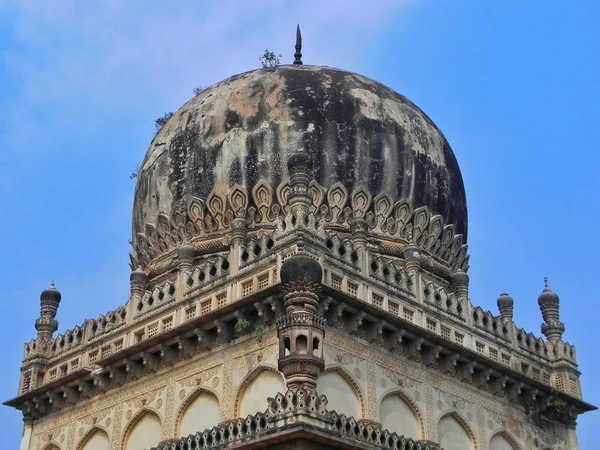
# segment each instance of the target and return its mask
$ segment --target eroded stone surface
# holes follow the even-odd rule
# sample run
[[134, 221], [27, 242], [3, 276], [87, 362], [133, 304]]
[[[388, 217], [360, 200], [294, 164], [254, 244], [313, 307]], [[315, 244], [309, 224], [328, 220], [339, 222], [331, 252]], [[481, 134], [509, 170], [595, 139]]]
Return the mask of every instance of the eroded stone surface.
[[159, 213], [170, 215], [174, 209], [185, 210], [191, 197], [206, 199], [212, 191], [225, 195], [234, 184], [243, 185], [249, 192], [261, 177], [268, 180], [274, 189], [287, 177], [286, 163], [290, 152], [304, 146], [312, 160], [314, 179], [327, 188], [340, 180], [349, 191], [365, 185], [374, 195], [385, 193], [396, 199], [408, 199], [414, 207], [427, 206], [432, 212], [442, 215], [446, 224], [455, 224], [457, 233], [466, 235], [467, 227], [466, 199], [459, 167], [450, 146], [435, 124], [417, 107], [404, 97], [376, 82], [359, 75], [331, 68], [304, 66], [281, 66], [276, 68], [252, 71], [232, 77], [202, 92], [183, 106], [155, 137], [147, 153], [140, 171], [136, 188], [133, 225], [134, 235], [144, 231], [145, 223], [155, 223]]

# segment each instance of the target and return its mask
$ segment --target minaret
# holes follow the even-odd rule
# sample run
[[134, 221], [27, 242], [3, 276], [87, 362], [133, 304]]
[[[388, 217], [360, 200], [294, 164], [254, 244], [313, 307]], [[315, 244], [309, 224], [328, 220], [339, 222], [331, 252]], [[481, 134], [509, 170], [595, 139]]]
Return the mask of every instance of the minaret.
[[550, 343], [555, 343], [562, 340], [562, 335], [565, 330], [564, 323], [560, 322], [559, 311], [559, 296], [548, 287], [548, 279], [544, 278], [545, 287], [538, 299], [538, 303], [543, 317], [544, 322], [541, 327], [541, 331], [547, 338]]
[[317, 378], [324, 370], [323, 341], [325, 330], [325, 319], [317, 314], [317, 309], [319, 298], [318, 293], [320, 289], [322, 280], [322, 268], [316, 260], [306, 255], [295, 255], [286, 260], [281, 268], [280, 277], [285, 293], [284, 299], [285, 315], [277, 319], [277, 329], [280, 349], [278, 363], [278, 368], [285, 376], [288, 389], [296, 390], [302, 388], [314, 390], [316, 386]]
[[45, 340], [51, 339], [53, 334], [58, 328], [58, 322], [55, 318], [57, 313], [57, 310], [61, 300], [61, 294], [55, 287], [54, 283], [52, 283], [49, 288], [42, 292], [40, 298], [40, 316], [35, 323], [35, 327], [38, 333], [38, 338]]

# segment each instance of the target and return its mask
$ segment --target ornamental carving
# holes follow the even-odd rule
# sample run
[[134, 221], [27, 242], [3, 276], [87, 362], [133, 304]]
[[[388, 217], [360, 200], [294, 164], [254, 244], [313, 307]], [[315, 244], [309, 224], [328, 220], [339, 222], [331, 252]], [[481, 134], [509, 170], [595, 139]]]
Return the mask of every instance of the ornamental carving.
[[374, 196], [366, 187], [360, 187], [349, 193], [340, 182], [326, 188], [313, 181], [308, 185], [312, 201], [308, 216], [298, 221], [288, 206], [289, 180], [283, 181], [274, 192], [267, 180], [259, 180], [250, 193], [242, 186], [232, 186], [226, 196], [214, 191], [205, 200], [193, 198], [185, 209], [174, 210], [169, 215], [159, 214], [156, 223], [146, 224], [144, 232], [135, 236], [135, 251], [131, 256], [131, 268], [146, 267], [155, 259], [190, 241], [199, 246], [205, 241], [229, 234], [232, 230], [233, 219], [244, 219], [249, 233], [265, 229], [273, 231], [275, 238], [297, 227], [303, 227], [322, 237], [330, 230], [351, 231], [351, 224], [358, 220], [366, 221], [368, 233], [375, 239], [381, 239], [380, 246], [385, 249], [389, 240], [404, 242], [411, 240], [430, 257], [453, 270], [468, 270], [467, 246], [462, 235], [455, 232], [454, 224], [445, 224], [441, 215], [432, 215], [425, 206], [414, 209], [407, 200], [395, 201], [385, 193]]

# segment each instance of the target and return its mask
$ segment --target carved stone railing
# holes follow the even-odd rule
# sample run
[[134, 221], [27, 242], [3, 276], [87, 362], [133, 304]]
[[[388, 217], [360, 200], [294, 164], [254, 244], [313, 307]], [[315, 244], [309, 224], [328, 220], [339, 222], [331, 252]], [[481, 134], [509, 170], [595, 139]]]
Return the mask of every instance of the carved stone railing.
[[402, 293], [410, 297], [414, 297], [413, 288], [414, 282], [404, 268], [399, 266], [392, 261], [382, 257], [371, 257], [369, 264], [369, 275], [374, 278], [383, 281], [391, 289], [400, 291]]
[[449, 315], [463, 322], [465, 321], [467, 306], [451, 292], [449, 294], [443, 287], [439, 286], [436, 287], [431, 281], [423, 287], [423, 292], [424, 302]]
[[194, 291], [205, 285], [212, 283], [225, 276], [229, 275], [229, 261], [226, 255], [219, 255], [213, 258], [209, 258], [199, 263], [191, 273], [187, 276], [186, 285], [186, 292]]
[[[414, 440], [383, 429], [380, 424], [339, 415], [334, 411], [329, 412], [326, 408], [327, 400], [324, 395], [318, 395], [316, 391], [300, 389], [296, 391], [289, 390], [284, 394], [280, 393], [274, 398], [267, 398], [268, 407], [265, 413], [257, 413], [248, 417], [232, 420], [183, 438], [162, 443], [153, 450], [185, 450], [233, 447], [238, 443], [251, 444], [253, 439], [261, 438], [263, 444], [268, 437], [277, 434], [280, 429], [288, 431], [292, 428], [308, 425], [311, 430], [329, 432], [332, 440], [342, 440], [347, 444], [359, 442], [378, 448], [394, 450], [441, 450], [439, 446], [429, 443]], [[310, 439], [310, 431], [304, 430], [304, 439]]]
[[500, 316], [495, 316], [489, 311], [485, 311], [480, 307], [478, 306], [473, 308], [472, 316], [473, 320], [473, 324], [477, 329], [494, 337], [506, 340], [510, 340], [510, 335], [509, 326], [513, 326], [505, 323]]
[[43, 343], [37, 338], [25, 344], [24, 360], [34, 357], [41, 356], [48, 358], [55, 358], [61, 355], [81, 347], [87, 343], [91, 342], [112, 332], [125, 325], [126, 321], [127, 312], [125, 307], [120, 307], [105, 314], [100, 315], [95, 319], [88, 319], [83, 324], [56, 336], [48, 343]]
[[249, 239], [247, 244], [241, 248], [240, 259], [241, 259], [240, 266], [243, 267], [252, 264], [266, 255], [269, 254], [275, 245], [275, 241], [272, 235], [265, 234], [261, 237], [251, 236]]
[[167, 282], [161, 286], [156, 286], [152, 291], [146, 291], [142, 297], [137, 303], [135, 307], [135, 318], [146, 315], [149, 313], [164, 307], [174, 302], [176, 293], [176, 286], [171, 282]]

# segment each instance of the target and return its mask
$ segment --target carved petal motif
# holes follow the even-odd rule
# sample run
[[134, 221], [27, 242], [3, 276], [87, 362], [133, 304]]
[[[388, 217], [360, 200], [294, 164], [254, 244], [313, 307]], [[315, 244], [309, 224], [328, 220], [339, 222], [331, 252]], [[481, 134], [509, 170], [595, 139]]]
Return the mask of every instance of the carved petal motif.
[[205, 206], [204, 201], [198, 198], [193, 197], [189, 205], [188, 209], [188, 213], [191, 219], [197, 226], [201, 227], [204, 217]]
[[325, 193], [324, 188], [317, 182], [314, 180], [309, 183], [309, 189], [312, 195], [312, 199], [313, 203], [311, 207], [311, 212], [317, 211], [324, 199]]
[[357, 189], [352, 192], [351, 206], [354, 213], [354, 217], [359, 218], [364, 217], [371, 205], [372, 197], [369, 191], [366, 188], [362, 187]]
[[290, 191], [290, 186], [289, 179], [285, 179], [277, 188], [276, 191], [276, 195], [279, 203], [282, 207], [284, 211], [287, 211], [288, 196]]
[[345, 188], [342, 183], [338, 182], [333, 185], [329, 190], [327, 197], [328, 202], [332, 215], [332, 221], [337, 222], [341, 221], [341, 214], [346, 203], [348, 199], [348, 194]]
[[236, 217], [242, 217], [245, 215], [248, 203], [248, 196], [245, 188], [235, 185], [237, 186], [232, 187], [229, 193], [229, 203], [233, 212]]

